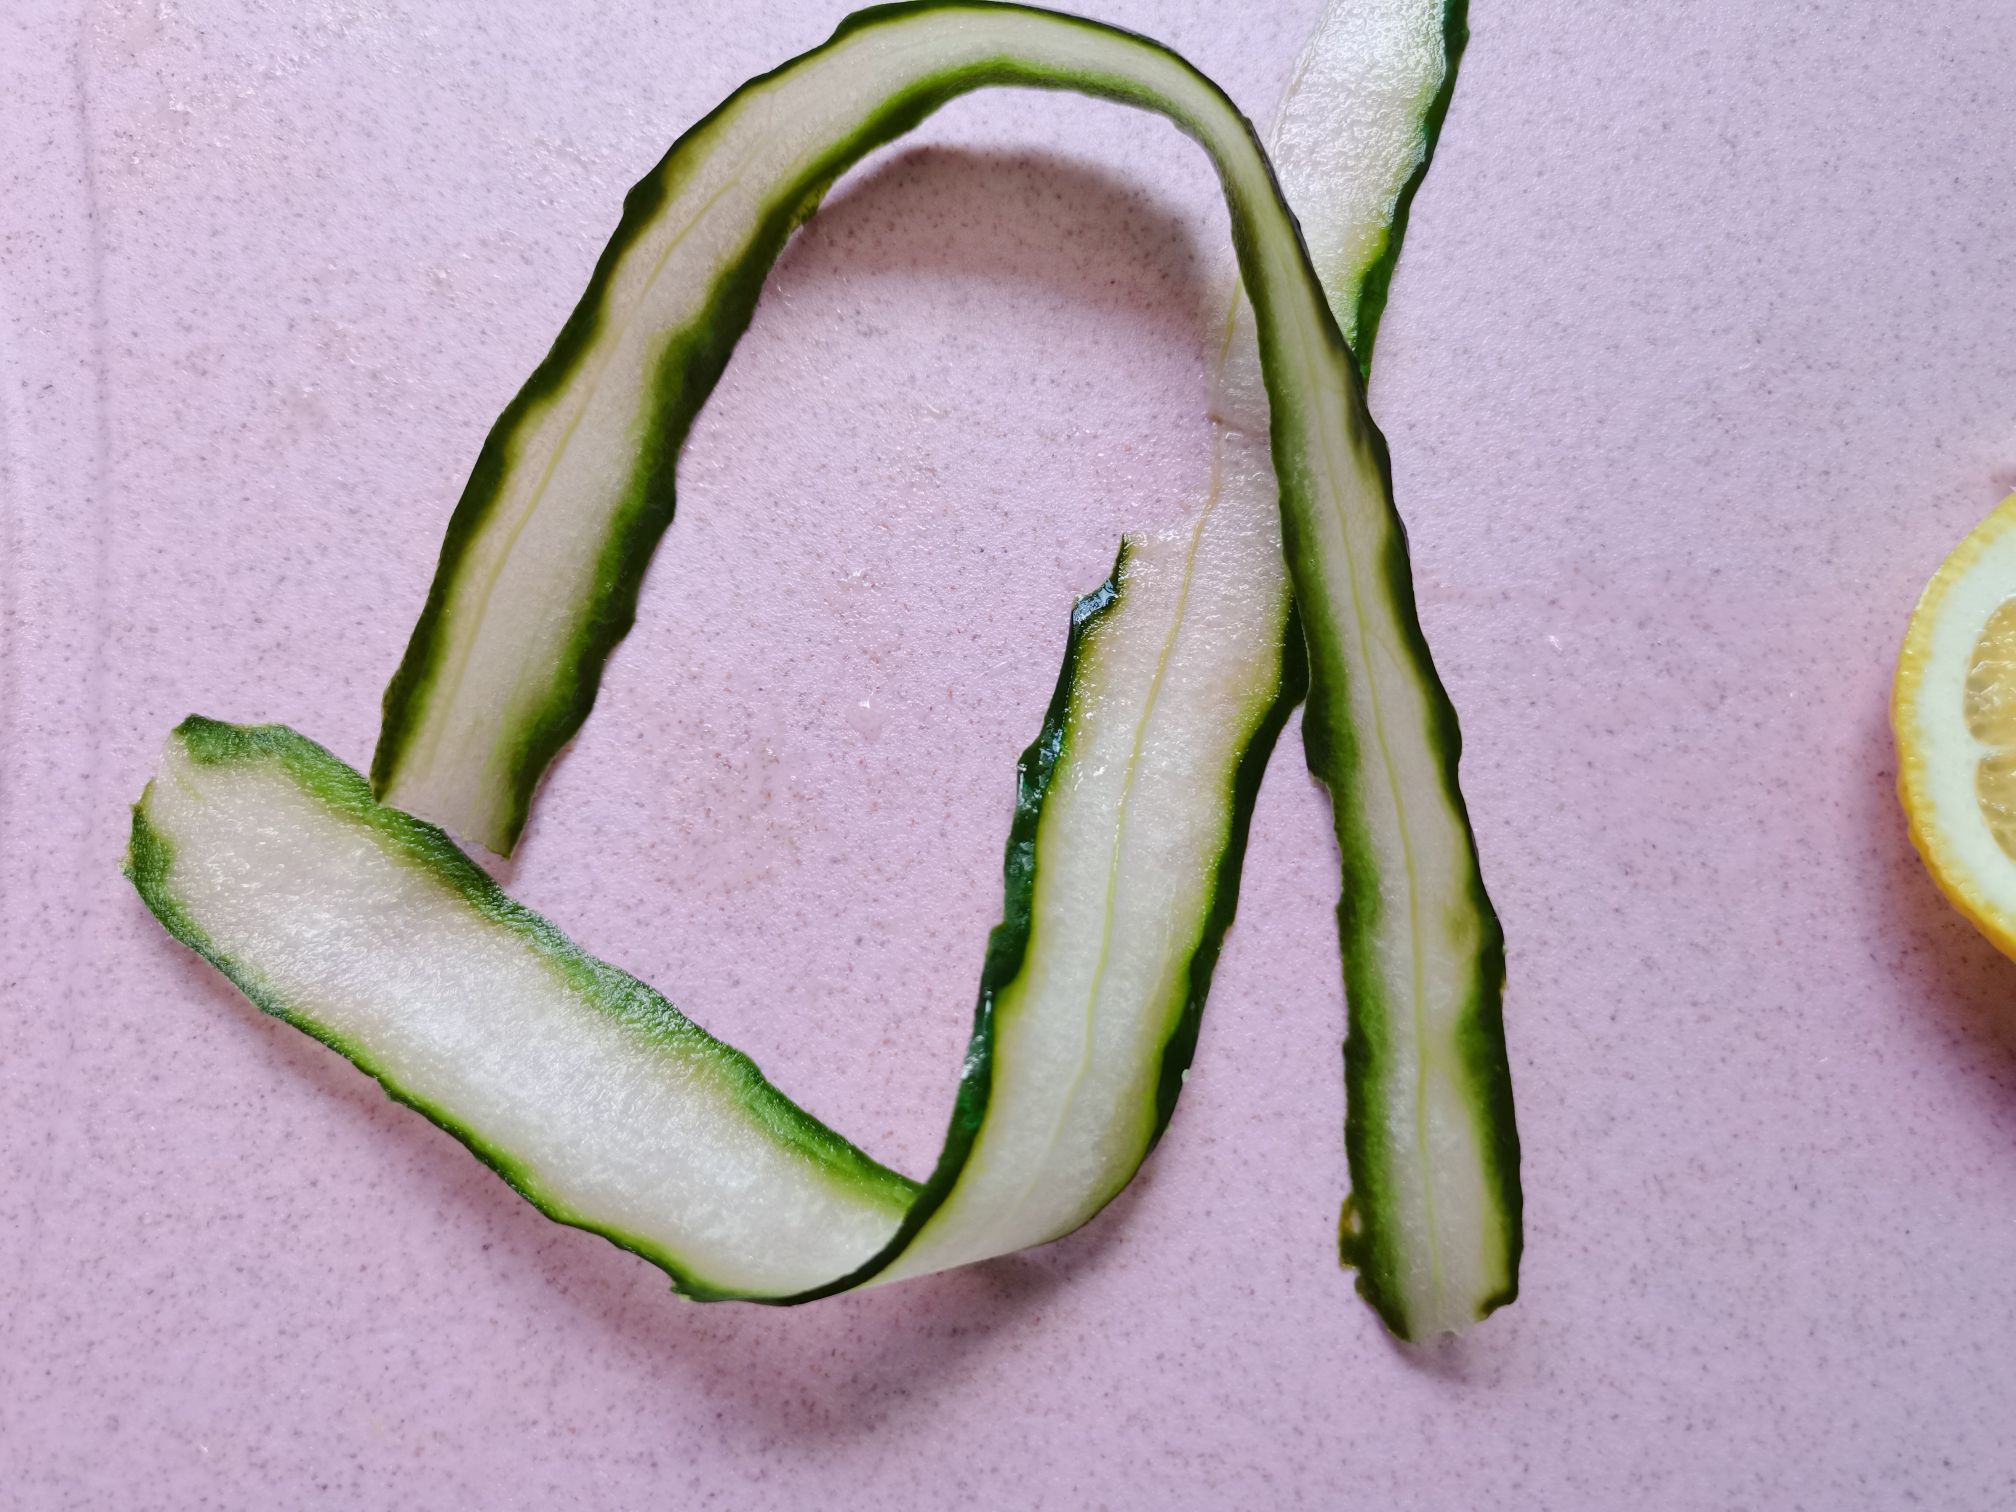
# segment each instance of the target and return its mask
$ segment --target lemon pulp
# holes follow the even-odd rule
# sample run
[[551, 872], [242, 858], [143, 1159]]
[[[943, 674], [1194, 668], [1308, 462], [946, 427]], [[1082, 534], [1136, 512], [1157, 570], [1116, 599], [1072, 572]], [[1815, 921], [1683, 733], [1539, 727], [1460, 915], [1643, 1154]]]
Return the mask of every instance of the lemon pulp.
[[2016, 596], [2003, 601], [1991, 615], [1976, 640], [1969, 664], [1963, 699], [1964, 715], [1969, 732], [1991, 750], [1977, 761], [1974, 786], [1982, 816], [2003, 852], [2016, 860]]

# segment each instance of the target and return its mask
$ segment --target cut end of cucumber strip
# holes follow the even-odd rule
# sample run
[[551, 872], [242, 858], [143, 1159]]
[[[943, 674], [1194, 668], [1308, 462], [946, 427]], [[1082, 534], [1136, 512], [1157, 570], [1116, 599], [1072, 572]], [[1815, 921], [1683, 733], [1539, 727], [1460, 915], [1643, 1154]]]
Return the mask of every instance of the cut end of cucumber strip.
[[690, 1295], [791, 1295], [859, 1267], [889, 1240], [917, 1190], [779, 1095], [744, 1056], [706, 1034], [645, 984], [581, 951], [543, 919], [510, 900], [436, 828], [374, 801], [363, 778], [316, 744], [280, 726], [242, 727], [192, 717], [169, 738], [158, 774], [136, 806], [127, 872], [168, 931], [216, 965], [257, 1005], [344, 1054], [397, 1098], [446, 1128], [551, 1218], [599, 1233], [661, 1265]]

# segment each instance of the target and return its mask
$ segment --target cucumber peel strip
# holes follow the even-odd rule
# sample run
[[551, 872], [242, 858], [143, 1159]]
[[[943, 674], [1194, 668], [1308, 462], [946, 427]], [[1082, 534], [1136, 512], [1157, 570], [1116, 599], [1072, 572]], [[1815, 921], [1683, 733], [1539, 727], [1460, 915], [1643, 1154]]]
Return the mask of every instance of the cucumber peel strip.
[[[1028, 754], [1008, 857], [1008, 916], [995, 933], [947, 1147], [930, 1182], [915, 1188], [809, 1118], [642, 984], [586, 956], [498, 891], [436, 828], [377, 801], [342, 763], [292, 732], [186, 722], [137, 810], [129, 871], [157, 916], [266, 1007], [324, 1039], [460, 1137], [544, 1211], [648, 1255], [689, 1295], [792, 1302], [1043, 1242], [1081, 1224], [1125, 1185], [1168, 1118], [1232, 900], [1253, 788], [1299, 680], [1294, 636], [1271, 539], [1233, 511], [1206, 512], [1180, 572], [1138, 548], [1075, 614], [1071, 650], [1043, 733]], [[426, 612], [392, 689], [374, 775], [390, 797], [508, 850], [546, 763], [587, 712], [607, 653], [630, 624], [645, 560], [670, 517], [672, 461], [785, 239], [844, 168], [957, 94], [992, 83], [1073, 89], [1161, 112], [1205, 146], [1221, 176], [1255, 319], [1287, 559], [1315, 673], [1307, 729], [1312, 768], [1332, 787], [1348, 883], [1342, 921], [1356, 1040], [1414, 1036], [1423, 1089], [1449, 1082], [1455, 1116], [1433, 1132], [1467, 1145], [1478, 1254], [1504, 1274], [1457, 1325], [1508, 1299], [1516, 1251], [1516, 1173], [1487, 1095], [1504, 1062], [1496, 1011], [1502, 956], [1455, 781], [1456, 729], [1418, 628], [1383, 443], [1365, 410], [1358, 372], [1251, 128], [1210, 81], [1157, 44], [1083, 20], [1011, 6], [928, 2], [859, 13], [824, 46], [745, 86], [683, 138], [629, 198], [623, 222], [553, 352], [497, 424], [456, 514]], [[1139, 687], [1120, 628], [1140, 603], [1182, 629], [1197, 592], [1223, 591], [1261, 636], [1172, 633], [1152, 670], [1139, 730], [1176, 707], [1165, 770], [1129, 771], [1107, 872], [1104, 937], [1077, 1032], [1061, 1036], [1039, 975], [1082, 968], [1082, 950], [1033, 948], [1074, 917], [1072, 821], [1055, 776], [1102, 732], [1072, 715], [1088, 682]], [[1410, 1312], [1402, 1288], [1377, 1295], [1377, 1254], [1360, 1236], [1361, 1288], [1403, 1337], [1447, 1326], [1446, 1286], [1431, 1273], [1433, 1312]], [[1142, 941], [1171, 916], [1190, 922], [1180, 939], [1122, 954], [1118, 1013], [1104, 1013], [1110, 941]], [[1359, 1211], [1374, 1213], [1363, 1178], [1406, 1163], [1356, 1159]], [[1187, 856], [1193, 890], [1155, 888]], [[1461, 1052], [1437, 1071], [1424, 1028]], [[1274, 679], [1251, 680], [1255, 650], [1273, 651]], [[1397, 861], [1406, 907], [1387, 899]], [[1078, 1061], [1059, 1097], [1059, 1055]]]
[[[1348, 804], [1334, 809], [1347, 878], [1339, 914], [1349, 988], [1346, 1142], [1352, 1189], [1339, 1217], [1339, 1258], [1358, 1270], [1358, 1290], [1401, 1339], [1457, 1331], [1515, 1299], [1524, 1238], [1520, 1156], [1502, 1019], [1503, 937], [1479, 878], [1466, 816], [1460, 816], [1476, 931], [1468, 1000], [1452, 1013], [1448, 987], [1412, 991], [1413, 1013], [1399, 1013], [1395, 994], [1352, 974], [1381, 928], [1353, 904], [1374, 885], [1353, 837]], [[1451, 98], [1468, 29], [1465, 0], [1341, 0], [1327, 8], [1305, 47], [1269, 142], [1270, 155], [1342, 333], [1369, 375], [1371, 353], [1414, 198], [1426, 174]], [[1275, 512], [1274, 479], [1265, 469], [1222, 465], [1247, 437], [1265, 434], [1270, 411], [1249, 309], [1235, 303], [1213, 395], [1219, 446], [1213, 494], [1216, 509], [1251, 514]], [[1304, 720], [1311, 771], [1336, 791], [1321, 749], [1332, 722]], [[1451, 796], [1459, 749], [1452, 710], [1436, 739], [1449, 762]], [[1432, 891], [1415, 888], [1412, 911], [1434, 902]]]

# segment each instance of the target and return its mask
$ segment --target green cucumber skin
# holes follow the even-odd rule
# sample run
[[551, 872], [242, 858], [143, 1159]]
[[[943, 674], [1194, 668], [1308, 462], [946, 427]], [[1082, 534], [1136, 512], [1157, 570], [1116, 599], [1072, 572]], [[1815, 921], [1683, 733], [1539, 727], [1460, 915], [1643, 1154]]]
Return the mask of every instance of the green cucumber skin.
[[1390, 289], [1410, 220], [1413, 202], [1428, 173], [1453, 96], [1460, 64], [1468, 43], [1468, 0], [1445, 0], [1442, 31], [1445, 68], [1443, 79], [1422, 120], [1424, 147], [1420, 159], [1398, 194], [1389, 224], [1386, 246], [1379, 257], [1366, 269], [1347, 324], [1339, 310], [1340, 324], [1358, 359], [1361, 375], [1369, 380], [1378, 329], [1389, 299]]
[[1239, 761], [1234, 780], [1232, 819], [1226, 844], [1215, 864], [1204, 931], [1188, 968], [1188, 992], [1184, 1010], [1164, 1053], [1157, 1093], [1156, 1119], [1149, 1148], [1159, 1141], [1172, 1118], [1185, 1075], [1193, 1059], [1206, 999], [1226, 934], [1236, 915], [1244, 858], [1259, 790], [1279, 737], [1291, 713], [1307, 697], [1308, 665], [1299, 616], [1291, 600], [1282, 649], [1278, 690]]
[[[914, 1202], [918, 1184], [882, 1165], [775, 1089], [748, 1055], [710, 1036], [646, 983], [580, 949], [548, 920], [512, 899], [438, 827], [376, 801], [365, 778], [324, 748], [283, 725], [241, 726], [191, 715], [174, 732], [193, 761], [207, 766], [275, 762], [333, 811], [391, 841], [410, 863], [434, 875], [491, 922], [521, 937], [582, 996], [644, 1038], [696, 1044], [735, 1073], [743, 1104], [782, 1142], [795, 1146], [896, 1212]], [[594, 1233], [666, 1271], [676, 1291], [695, 1300], [726, 1300], [740, 1294], [714, 1285], [648, 1239], [583, 1218], [546, 1197], [523, 1165], [444, 1109], [411, 1095], [374, 1065], [371, 1057], [268, 988], [255, 969], [221, 951], [183, 907], [173, 888], [174, 847], [148, 820], [150, 786], [133, 808], [131, 834], [122, 870], [165, 930], [227, 977], [257, 1008], [323, 1043], [379, 1082], [389, 1097], [444, 1129], [546, 1217]]]

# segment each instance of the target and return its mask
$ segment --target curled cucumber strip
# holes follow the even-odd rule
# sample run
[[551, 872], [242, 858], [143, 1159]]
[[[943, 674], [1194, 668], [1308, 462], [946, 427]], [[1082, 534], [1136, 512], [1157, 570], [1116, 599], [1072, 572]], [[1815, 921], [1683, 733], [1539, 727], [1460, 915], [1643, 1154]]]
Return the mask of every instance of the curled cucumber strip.
[[[1517, 1160], [1498, 1011], [1503, 953], [1456, 780], [1457, 728], [1419, 628], [1384, 443], [1366, 410], [1359, 369], [1255, 133], [1218, 88], [1167, 48], [1097, 23], [1024, 7], [944, 1], [859, 12], [824, 45], [745, 85], [682, 138], [628, 198], [623, 220], [554, 348], [493, 429], [454, 517], [424, 614], [391, 687], [371, 784], [299, 734], [192, 719], [177, 729], [136, 812], [128, 871], [164, 926], [224, 970], [255, 1002], [331, 1045], [462, 1140], [543, 1211], [646, 1255], [692, 1297], [794, 1302], [1040, 1244], [1083, 1224], [1130, 1180], [1172, 1111], [1235, 892], [1251, 804], [1274, 737], [1308, 674], [1308, 760], [1331, 791], [1343, 860], [1355, 1227], [1349, 1240], [1367, 1298], [1403, 1337], [1464, 1325], [1513, 1295], [1518, 1249]], [[955, 96], [994, 84], [1068, 89], [1161, 113], [1203, 146], [1220, 175], [1247, 301], [1222, 363], [1214, 494], [1185, 531], [1126, 542], [1110, 581], [1078, 604], [1055, 700], [1022, 765], [1002, 924], [994, 931], [944, 1153], [921, 1185], [889, 1171], [782, 1097], [749, 1060], [510, 900], [431, 822], [508, 853], [545, 767], [589, 711], [607, 655], [630, 626], [647, 558], [671, 518], [677, 449], [748, 322], [767, 269], [839, 173]], [[1412, 36], [1422, 87], [1399, 87], [1354, 227], [1377, 220], [1344, 281], [1364, 336], [1445, 96], [1461, 19], [1417, 36], [1397, 24], [1423, 7], [1375, 5], [1345, 41]], [[1393, 55], [1369, 48], [1353, 64], [1376, 77]]]

